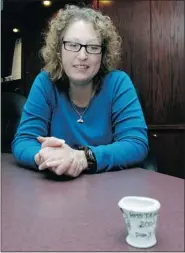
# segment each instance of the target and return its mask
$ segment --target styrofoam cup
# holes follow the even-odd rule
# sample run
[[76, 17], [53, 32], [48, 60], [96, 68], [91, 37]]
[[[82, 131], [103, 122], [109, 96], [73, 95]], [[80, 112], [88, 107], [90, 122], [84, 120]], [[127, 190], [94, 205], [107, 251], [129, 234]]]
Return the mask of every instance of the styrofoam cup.
[[126, 242], [130, 245], [137, 248], [147, 248], [151, 247], [155, 245], [157, 241], [156, 238], [156, 229], [159, 211], [161, 206], [158, 200], [150, 198], [145, 197], [131, 196], [126, 196], [128, 197], [123, 197], [118, 203], [118, 205], [123, 214], [124, 219], [127, 227], [128, 234], [126, 238]]

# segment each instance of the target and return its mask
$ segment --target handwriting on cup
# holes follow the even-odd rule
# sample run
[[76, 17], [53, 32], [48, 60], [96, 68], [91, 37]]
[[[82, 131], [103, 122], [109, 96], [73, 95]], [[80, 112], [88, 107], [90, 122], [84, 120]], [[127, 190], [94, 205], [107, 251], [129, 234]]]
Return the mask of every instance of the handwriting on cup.
[[148, 234], [144, 233], [135, 232], [135, 236], [138, 237], [144, 238], [145, 237], [151, 237], [152, 236], [152, 232], [150, 232], [146, 233]]
[[151, 226], [155, 225], [155, 220], [149, 222], [147, 221], [140, 221], [139, 228], [149, 227], [153, 227]]
[[137, 213], [129, 212], [129, 216], [133, 221], [133, 219], [137, 219], [140, 220], [138, 226], [140, 228], [147, 228], [155, 226], [156, 222], [157, 214], [158, 214], [157, 212], [149, 213]]
[[129, 212], [129, 213], [130, 218], [143, 219], [150, 219], [156, 217], [158, 213], [157, 212], [149, 213], [137, 213]]

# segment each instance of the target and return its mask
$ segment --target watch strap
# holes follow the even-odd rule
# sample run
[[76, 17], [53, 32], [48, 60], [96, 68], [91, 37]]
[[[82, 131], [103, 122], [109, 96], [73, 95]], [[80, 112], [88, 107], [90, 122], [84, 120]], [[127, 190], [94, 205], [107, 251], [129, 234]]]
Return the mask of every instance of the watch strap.
[[93, 152], [89, 147], [85, 146], [78, 146], [78, 150], [83, 150], [85, 154], [87, 160], [88, 166], [88, 172], [95, 173], [97, 169], [97, 163], [96, 158]]

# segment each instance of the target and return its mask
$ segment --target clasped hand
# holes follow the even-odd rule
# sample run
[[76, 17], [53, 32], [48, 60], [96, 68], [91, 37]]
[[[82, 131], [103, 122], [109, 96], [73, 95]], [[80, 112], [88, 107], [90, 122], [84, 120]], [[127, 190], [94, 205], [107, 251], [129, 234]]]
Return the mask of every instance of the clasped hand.
[[35, 156], [35, 161], [38, 166], [39, 170], [43, 170], [48, 169], [52, 171], [57, 175], [65, 175], [75, 177], [79, 176], [86, 168], [87, 170], [87, 162], [84, 151], [75, 150], [65, 143], [65, 141], [54, 137], [38, 137], [37, 140], [42, 144], [41, 146], [41, 150]]

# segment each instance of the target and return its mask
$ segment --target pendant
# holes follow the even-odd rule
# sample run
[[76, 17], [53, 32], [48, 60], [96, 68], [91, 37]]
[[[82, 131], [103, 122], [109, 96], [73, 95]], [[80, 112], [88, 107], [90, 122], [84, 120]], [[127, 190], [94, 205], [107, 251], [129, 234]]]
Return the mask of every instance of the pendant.
[[82, 118], [81, 118], [76, 121], [79, 123], [83, 123], [84, 122]]

